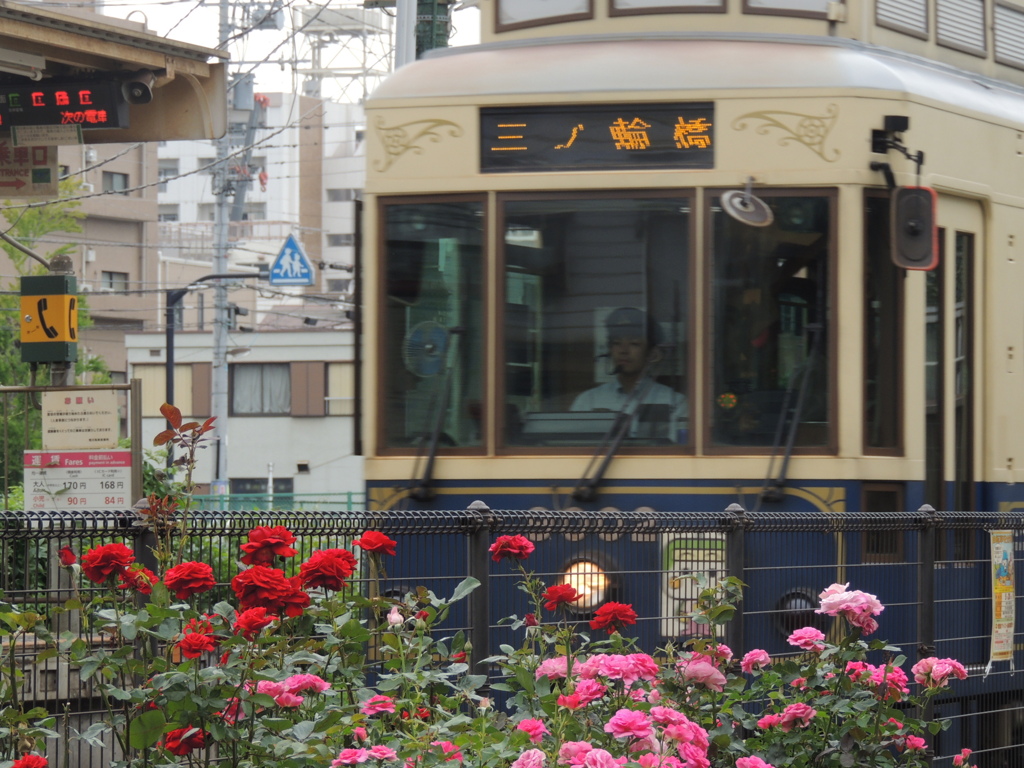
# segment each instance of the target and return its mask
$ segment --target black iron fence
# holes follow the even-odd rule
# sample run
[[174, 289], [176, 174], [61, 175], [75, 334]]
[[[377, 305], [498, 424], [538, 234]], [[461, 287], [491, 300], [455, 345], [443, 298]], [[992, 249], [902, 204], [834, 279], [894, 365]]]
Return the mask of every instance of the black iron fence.
[[[738, 506], [709, 513], [498, 511], [478, 502], [471, 509], [452, 511], [325, 512], [321, 511], [192, 512], [185, 558], [211, 563], [221, 586], [206, 596], [210, 603], [231, 598], [229, 582], [237, 572], [241, 544], [256, 525], [284, 525], [297, 536], [297, 564], [320, 548], [347, 547], [366, 530], [379, 530], [399, 542], [380, 588], [397, 596], [421, 585], [446, 596], [468, 575], [483, 584], [450, 615], [448, 629], [468, 632], [477, 659], [513, 639], [506, 617], [533, 610], [516, 584], [521, 577], [514, 561], [493, 562], [488, 549], [498, 535], [523, 534], [538, 548], [523, 564], [548, 585], [570, 576], [585, 594], [577, 609], [582, 623], [602, 601], [630, 603], [640, 618], [630, 631], [648, 653], [690, 636], [695, 586], [689, 576], [700, 573], [712, 582], [730, 574], [747, 584], [738, 615], [727, 627], [725, 639], [737, 655], [756, 647], [778, 656], [795, 651], [785, 641], [792, 630], [809, 625], [835, 629], [815, 611], [818, 592], [836, 581], [878, 596], [885, 606], [877, 636], [903, 648], [909, 666], [926, 655], [959, 659], [971, 674], [935, 705], [933, 715], [951, 723], [933, 742], [937, 762], [947, 765], [963, 746], [975, 750], [974, 762], [983, 768], [1024, 768], [1024, 675], [1013, 675], [1024, 650], [1016, 627], [1010, 642], [1012, 661], [992, 661], [994, 615], [1012, 613], [1020, 603], [1020, 589], [999, 596], [992, 584], [1012, 584], [1021, 545], [1016, 534], [1024, 528], [1024, 513], [936, 513], [927, 508], [917, 512], [826, 514], [746, 512]], [[0, 513], [0, 586], [9, 602], [43, 613], [68, 599], [70, 587], [56, 557], [64, 545], [80, 553], [98, 544], [120, 541], [133, 547], [140, 561], [151, 559], [152, 534], [131, 511], [125, 512]], [[52, 660], [27, 676], [25, 696], [58, 714], [67, 709], [86, 720], [92, 701], [90, 686]], [[1010, 531], [1007, 562], [993, 562], [992, 533]], [[56, 631], [79, 631], [72, 614], [63, 614]], [[106, 764], [98, 747], [76, 764]], [[27, 647], [19, 651], [28, 667], [39, 649]]]

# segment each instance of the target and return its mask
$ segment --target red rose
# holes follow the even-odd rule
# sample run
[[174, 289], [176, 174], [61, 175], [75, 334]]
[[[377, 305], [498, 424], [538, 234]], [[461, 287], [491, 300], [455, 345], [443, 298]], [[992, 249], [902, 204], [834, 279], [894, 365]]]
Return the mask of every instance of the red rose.
[[366, 531], [360, 539], [353, 540], [353, 544], [360, 547], [365, 551], [373, 553], [381, 553], [393, 556], [396, 554], [395, 550], [396, 542], [384, 534], [376, 531]]
[[214, 634], [214, 629], [211, 619], [217, 618], [217, 614], [206, 615], [202, 618], [191, 618], [182, 631], [185, 633]]
[[263, 607], [274, 613], [283, 613], [292, 617], [299, 616], [310, 603], [310, 597], [297, 586], [298, 577], [294, 580], [287, 579], [282, 570], [256, 565], [240, 573], [232, 580], [231, 585], [243, 609]]
[[245, 564], [252, 565], [258, 564], [273, 565], [275, 556], [286, 557], [291, 557], [297, 554], [297, 550], [293, 549], [290, 545], [295, 543], [296, 537], [286, 528], [282, 526], [269, 527], [265, 526], [258, 526], [250, 531], [248, 542], [242, 544], [241, 549], [247, 553], [240, 561]]
[[574, 587], [568, 584], [559, 584], [549, 587], [542, 596], [542, 599], [546, 601], [545, 608], [550, 611], [556, 610], [559, 605], [570, 603], [578, 600], [583, 596], [578, 594]]
[[192, 727], [186, 727], [172, 730], [165, 734], [163, 744], [164, 748], [173, 754], [183, 756], [196, 749], [201, 749], [205, 747], [205, 731]]
[[168, 570], [164, 577], [164, 583], [169, 590], [175, 593], [179, 600], [187, 599], [193, 595], [203, 593], [213, 588], [216, 584], [212, 568], [209, 564], [201, 562], [184, 562]]
[[525, 626], [530, 627], [534, 627], [540, 625], [536, 617], [533, 613], [527, 613], [524, 617], [523, 621]]
[[266, 607], [254, 607], [237, 614], [233, 627], [233, 633], [242, 635], [246, 639], [251, 641], [255, 639], [264, 628], [271, 625], [277, 618], [267, 613]]
[[309, 559], [300, 566], [300, 579], [303, 587], [310, 588], [318, 587], [330, 590], [338, 591], [346, 586], [345, 579], [353, 574], [357, 565], [354, 555], [346, 549], [328, 549], [314, 552]]
[[210, 635], [203, 633], [194, 632], [185, 634], [183, 638], [177, 643], [177, 647], [181, 650], [183, 656], [187, 658], [194, 659], [200, 657], [203, 652], [210, 652], [215, 651], [217, 646], [215, 638]]
[[59, 551], [58, 555], [62, 566], [69, 567], [77, 562], [77, 557], [73, 550], [68, 546], [64, 546]]
[[135, 563], [118, 574], [118, 577], [121, 582], [117, 589], [133, 589], [139, 593], [144, 595], [148, 595], [152, 593], [152, 589], [154, 584], [158, 583], [159, 579], [155, 573], [138, 563]]
[[134, 552], [122, 543], [113, 543], [93, 548], [82, 557], [82, 569], [86, 577], [97, 584], [101, 584], [105, 582], [111, 577], [127, 568], [135, 559]]
[[632, 625], [636, 623], [637, 615], [631, 605], [612, 602], [603, 604], [595, 613], [595, 617], [590, 621], [590, 627], [595, 630], [606, 629], [610, 634], [627, 625]]
[[506, 535], [499, 536], [495, 542], [489, 549], [492, 554], [492, 560], [496, 562], [503, 558], [523, 560], [527, 558], [535, 549], [534, 544], [528, 539], [521, 535]]
[[47, 768], [48, 764], [47, 760], [44, 756], [29, 754], [23, 756], [14, 762], [11, 768]]

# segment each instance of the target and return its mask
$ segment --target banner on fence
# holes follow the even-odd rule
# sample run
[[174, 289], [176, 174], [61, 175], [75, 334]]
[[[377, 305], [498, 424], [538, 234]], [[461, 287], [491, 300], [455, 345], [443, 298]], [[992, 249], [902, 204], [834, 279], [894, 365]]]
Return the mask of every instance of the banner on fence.
[[1014, 532], [1010, 530], [990, 531], [990, 541], [992, 580], [992, 597], [993, 613], [990, 658], [986, 670], [987, 675], [995, 661], [1009, 661], [1013, 667], [1013, 648], [1015, 620]]

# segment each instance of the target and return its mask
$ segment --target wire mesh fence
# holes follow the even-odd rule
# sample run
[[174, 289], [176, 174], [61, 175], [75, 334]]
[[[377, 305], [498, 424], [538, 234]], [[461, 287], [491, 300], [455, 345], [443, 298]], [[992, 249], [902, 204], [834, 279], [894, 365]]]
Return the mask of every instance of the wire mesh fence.
[[[284, 525], [297, 537], [293, 571], [316, 550], [346, 547], [366, 530], [379, 530], [397, 541], [397, 550], [379, 584], [384, 595], [398, 597], [421, 586], [446, 597], [469, 575], [483, 584], [450, 613], [444, 630], [468, 632], [477, 659], [515, 639], [506, 617], [536, 610], [518, 587], [523, 567], [550, 586], [570, 578], [584, 597], [573, 606], [583, 632], [594, 610], [607, 600], [631, 604], [639, 619], [629, 630], [644, 651], [655, 654], [669, 642], [678, 644], [701, 631], [687, 617], [695, 605], [694, 575], [702, 575], [711, 583], [731, 574], [747, 584], [738, 614], [726, 627], [725, 640], [737, 655], [757, 647], [776, 657], [798, 652], [785, 639], [797, 628], [813, 625], [835, 637], [836, 621], [816, 612], [819, 592], [836, 581], [878, 596], [885, 606], [877, 636], [903, 648], [908, 667], [925, 655], [959, 659], [971, 674], [934, 705], [934, 716], [951, 721], [949, 728], [934, 738], [935, 763], [947, 765], [963, 746], [972, 748], [980, 768], [1024, 768], [1024, 676], [1013, 674], [1024, 647], [1015, 628], [1010, 645], [1013, 661], [991, 663], [996, 596], [993, 585], [1001, 567], [1012, 572], [1020, 555], [1013, 546], [1009, 563], [992, 562], [991, 532], [1024, 530], [1024, 514], [944, 513], [931, 512], [823, 514], [746, 512], [738, 507], [704, 513], [634, 512], [532, 512], [491, 510], [481, 505], [466, 510], [370, 512], [312, 510], [191, 512], [188, 538], [183, 545], [184, 559], [210, 563], [219, 585], [204, 596], [210, 610], [217, 601], [235, 599], [229, 584], [240, 568], [241, 546], [254, 526]], [[99, 544], [121, 541], [134, 549], [140, 561], [151, 557], [152, 533], [132, 511], [120, 512], [0, 513], [0, 586], [8, 602], [46, 616], [73, 593], [56, 554], [65, 545], [80, 553]], [[32, 665], [41, 649], [24, 640], [14, 652], [26, 674], [23, 696], [81, 731], [97, 705], [91, 683], [58, 659]], [[527, 560], [493, 560], [488, 549], [498, 535], [526, 535], [537, 547]], [[78, 754], [75, 765], [105, 765], [108, 760], [100, 744]], [[56, 617], [56, 632], [86, 633], [73, 612]], [[1017, 590], [1002, 602], [1000, 610], [1015, 609], [1021, 599]], [[352, 581], [352, 589], [366, 589], [365, 575]]]

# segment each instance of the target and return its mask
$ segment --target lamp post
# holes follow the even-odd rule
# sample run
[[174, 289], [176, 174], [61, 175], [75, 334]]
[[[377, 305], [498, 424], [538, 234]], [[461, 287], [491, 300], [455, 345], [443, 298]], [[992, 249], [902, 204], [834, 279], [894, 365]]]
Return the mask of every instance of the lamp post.
[[[215, 273], [203, 276], [180, 288], [167, 289], [166, 294], [165, 319], [166, 348], [165, 353], [165, 401], [173, 405], [174, 395], [175, 335], [175, 310], [183, 298], [191, 289], [204, 282], [211, 280], [248, 278], [267, 279], [268, 273], [263, 270], [255, 274], [251, 273]], [[174, 460], [173, 443], [168, 443], [167, 467], [171, 467]]]

